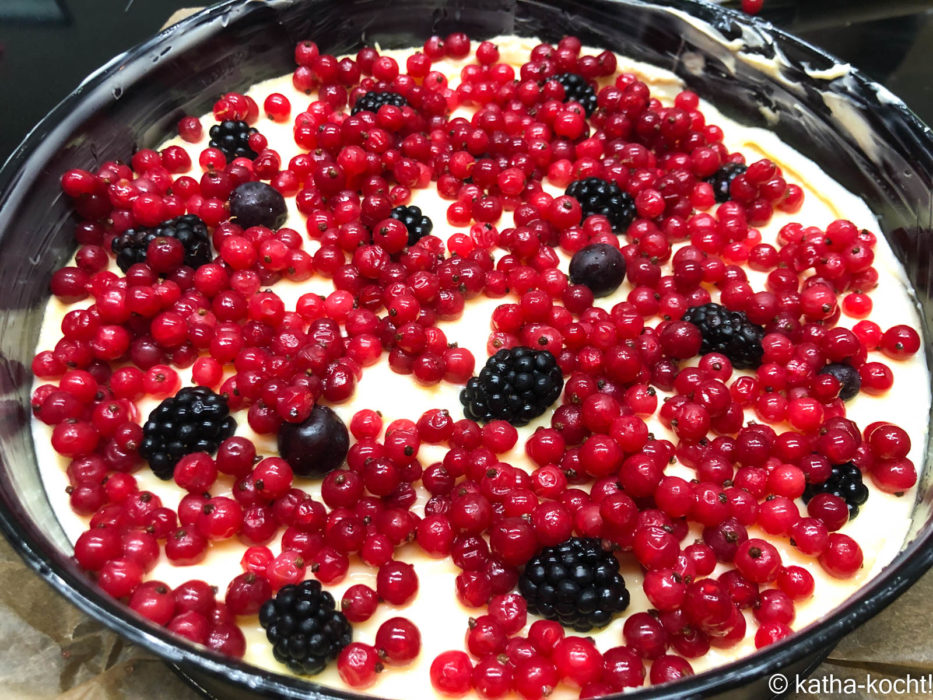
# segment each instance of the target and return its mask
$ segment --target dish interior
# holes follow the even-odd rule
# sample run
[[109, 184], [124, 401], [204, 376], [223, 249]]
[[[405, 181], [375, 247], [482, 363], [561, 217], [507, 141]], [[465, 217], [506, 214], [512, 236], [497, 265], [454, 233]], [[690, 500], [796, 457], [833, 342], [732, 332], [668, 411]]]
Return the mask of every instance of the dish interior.
[[[300, 39], [313, 38], [325, 52], [342, 55], [370, 43], [393, 49], [418, 44], [429, 35], [463, 30], [476, 40], [505, 33], [554, 40], [571, 33], [588, 45], [606, 47], [675, 72], [694, 90], [740, 121], [773, 129], [783, 139], [812, 158], [845, 187], [860, 194], [876, 213], [913, 286], [927, 337], [933, 306], [930, 229], [933, 225], [931, 133], [888, 93], [800, 42], [772, 36], [765, 27], [703, 3], [565, 2], [558, 7], [530, 1], [483, 0], [468, 3], [416, 0], [402, 4], [367, 0], [314, 0], [306, 2], [226, 3], [170, 29], [151, 42], [118, 58], [88, 80], [33, 131], [0, 174], [0, 427], [2, 527], [35, 569], [81, 606], [104, 616], [105, 621], [177, 660], [192, 659], [216, 672], [222, 667], [203, 653], [181, 652], [165, 635], [134, 619], [97, 592], [69, 559], [70, 547], [43, 493], [29, 430], [29, 367], [48, 293], [48, 279], [73, 253], [71, 214], [59, 186], [60, 174], [70, 168], [93, 168], [109, 158], [126, 158], [138, 148], [154, 147], [172, 132], [180, 115], [205, 113], [217, 96], [292, 70], [292, 46]], [[911, 563], [904, 552], [891, 567], [886, 595], [878, 596], [886, 580], [877, 580], [864, 589], [848, 609], [863, 619], [928, 567], [930, 557], [913, 550]], [[932, 536], [933, 473], [923, 469], [908, 543], [916, 551]], [[798, 642], [796, 655], [824, 646], [844, 632], [837, 624], [834, 635]], [[733, 683], [756, 672], [750, 666]]]

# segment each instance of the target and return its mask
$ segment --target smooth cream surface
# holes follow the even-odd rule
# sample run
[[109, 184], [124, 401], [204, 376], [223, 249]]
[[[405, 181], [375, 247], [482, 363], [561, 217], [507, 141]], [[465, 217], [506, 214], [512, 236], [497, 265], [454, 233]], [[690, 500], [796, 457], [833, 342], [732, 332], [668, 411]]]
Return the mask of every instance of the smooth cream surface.
[[[454, 583], [458, 570], [449, 559], [431, 560], [415, 545], [407, 545], [397, 556], [414, 564], [421, 583], [417, 599], [401, 609], [382, 603], [371, 620], [354, 626], [354, 640], [371, 643], [381, 622], [402, 614], [417, 624], [422, 634], [422, 652], [415, 662], [404, 668], [388, 668], [368, 692], [384, 697], [410, 698], [415, 687], [422, 696], [428, 693], [430, 661], [442, 650], [463, 648], [469, 618], [485, 611], [464, 609], [456, 599]], [[838, 217], [877, 232], [879, 224], [864, 202], [831, 179], [818, 166], [765, 130], [743, 126], [728, 119], [703, 100], [700, 107], [709, 122], [723, 127], [727, 149], [744, 153], [750, 162], [766, 156], [780, 165], [787, 180], [806, 189], [804, 209], [793, 215], [776, 212], [772, 222], [761, 230], [764, 241], [774, 242], [779, 228], [792, 220], [823, 228]], [[795, 630], [820, 619], [886, 566], [903, 544], [916, 491], [897, 497], [874, 490], [859, 516], [841, 530], [858, 540], [865, 554], [865, 566], [853, 579], [841, 581], [828, 576], [814, 559], [800, 555], [783, 539], [767, 536], [779, 547], [784, 563], [804, 565], [817, 579], [813, 599], [797, 603]], [[377, 365], [366, 369], [352, 399], [334, 408], [346, 423], [359, 408], [380, 409], [387, 423], [396, 418], [415, 419], [430, 408], [444, 408], [460, 416], [459, 386], [444, 383], [431, 387], [420, 386], [409, 376], [394, 374], [383, 357]], [[895, 385], [885, 397], [861, 395], [847, 403], [847, 414], [862, 427], [878, 419], [890, 420], [905, 428], [914, 440], [910, 458], [922, 465], [930, 403], [929, 374], [921, 353], [906, 362], [893, 362]], [[876, 319], [884, 328], [902, 323], [919, 328], [917, 311], [904, 273], [884, 239], [879, 237], [874, 264], [881, 276], [878, 288], [872, 292]], [[242, 570], [239, 563], [244, 547], [235, 540], [212, 545], [206, 561], [194, 567], [174, 567], [163, 557], [150, 576], [174, 586], [199, 577], [218, 587], [221, 599], [227, 583]], [[33, 434], [44, 484], [63, 528], [73, 542], [87, 526], [87, 520], [71, 512], [66, 491], [65, 461], [50, 448], [50, 427], [33, 420]], [[493, 300], [481, 296], [468, 302], [462, 319], [441, 325], [449, 340], [471, 350], [480, 368], [485, 361], [490, 314], [500, 304], [514, 299]], [[619, 56], [619, 72], [635, 72], [661, 101], [669, 104], [682, 87], [679, 78], [663, 70]], [[271, 648], [255, 617], [240, 620], [248, 639], [246, 661], [276, 672], [288, 672], [272, 659]], [[753, 653], [756, 623], [749, 613], [746, 639], [728, 650], [711, 649], [705, 657], [689, 660], [697, 673]], [[432, 185], [413, 193], [413, 200], [434, 222], [434, 234], [444, 239], [456, 230], [446, 222], [447, 205]], [[249, 92], [260, 105], [268, 93], [281, 92], [291, 99], [293, 118], [310, 101], [306, 95], [294, 91], [289, 75], [255, 85]], [[261, 118], [257, 126], [285, 161], [299, 151], [292, 138], [292, 125]], [[157, 493], [165, 505], [175, 507], [184, 493], [172, 481], [162, 482], [145, 467], [135, 474], [140, 488]], [[650, 608], [642, 590], [642, 569], [630, 555], [622, 555], [622, 569], [632, 598], [629, 613]], [[38, 349], [51, 348], [60, 336], [61, 317], [70, 309], [53, 298], [48, 304]], [[289, 305], [303, 293], [333, 291], [329, 280], [316, 278], [302, 284], [279, 282], [274, 289]], [[503, 60], [518, 66], [526, 61], [534, 41], [501, 36], [496, 39]], [[518, 446], [502, 460], [529, 470], [534, 469], [521, 447], [536, 427], [549, 424], [549, 412], [520, 431]], [[358, 582], [375, 587], [375, 571], [356, 561], [344, 581], [329, 588], [338, 600], [346, 588]], [[622, 643], [624, 615], [593, 635], [602, 651]], [[238, 434], [252, 438], [263, 456], [277, 454], [274, 437], [252, 435], [243, 410], [238, 416]], [[175, 138], [161, 145], [185, 146], [197, 165], [197, 155], [206, 145], [206, 131], [213, 118], [204, 116], [204, 142], [192, 145]], [[454, 86], [466, 61], [445, 61], [432, 67], [446, 73]], [[418, 457], [425, 466], [442, 458], [444, 448], [423, 445]], [[313, 681], [345, 688], [333, 664]], [[305, 219], [289, 198], [289, 226], [303, 232]], [[598, 303], [608, 308], [625, 298], [631, 288], [626, 281], [618, 291]], [[296, 485], [318, 498], [320, 482], [297, 478]], [[653, 417], [648, 426], [657, 436], [677, 440]], [[212, 494], [229, 495], [232, 483], [221, 475]], [[674, 464], [666, 472], [692, 479], [693, 470]], [[763, 289], [764, 274], [747, 271], [754, 289]], [[143, 419], [157, 402], [150, 400], [139, 403]], [[560, 686], [556, 696], [576, 696], [576, 689]], [[403, 64], [407, 51], [385, 51]], [[421, 490], [415, 511], [420, 513], [427, 496]], [[500, 230], [512, 224], [508, 212], [499, 223]], [[190, 370], [181, 372], [184, 385], [191, 382]], [[317, 243], [305, 240], [305, 249], [313, 253]], [[843, 316], [839, 324], [851, 327], [855, 321]], [[563, 194], [560, 189], [544, 183], [548, 192]], [[564, 271], [569, 258], [561, 254]], [[766, 536], [751, 529], [750, 536]], [[278, 554], [277, 541], [269, 546]]]

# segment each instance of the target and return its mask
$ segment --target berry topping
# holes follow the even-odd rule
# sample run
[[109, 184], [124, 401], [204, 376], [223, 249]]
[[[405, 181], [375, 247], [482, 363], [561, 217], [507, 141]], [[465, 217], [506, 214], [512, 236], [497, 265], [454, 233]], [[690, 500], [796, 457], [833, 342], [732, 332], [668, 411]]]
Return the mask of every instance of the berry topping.
[[738, 176], [745, 173], [748, 167], [743, 164], [730, 162], [724, 165], [706, 180], [712, 187], [716, 202], [721, 203], [728, 201], [732, 198], [730, 189], [732, 181]]
[[563, 377], [554, 357], [549, 351], [520, 346], [510, 349], [501, 349], [487, 361], [479, 375], [470, 379], [460, 395], [466, 417], [477, 421], [486, 422], [498, 419], [505, 420], [516, 426], [524, 425], [542, 414], [560, 395], [563, 385]]
[[[71, 309], [48, 308], [61, 338], [33, 357], [35, 428], [68, 465], [61, 472], [65, 503], [89, 524], [74, 546], [75, 560], [103, 590], [173, 633], [239, 658], [257, 614], [270, 642], [251, 644], [248, 659], [273, 672], [324, 673], [312, 680], [360, 689], [402, 666], [407, 679], [439, 694], [539, 698], [577, 688], [584, 698], [675, 680], [722, 658], [775, 642], [813, 621], [821, 574], [848, 580], [876, 556], [884, 528], [844, 535], [849, 519], [878, 520], [876, 490], [908, 497], [918, 478], [916, 423], [876, 421], [887, 406], [911, 403], [908, 360], [923, 348], [923, 336], [898, 309], [871, 299], [897, 276], [873, 262], [888, 251], [860, 217], [826, 223], [834, 188], [803, 209], [805, 192], [781, 147], [738, 151], [690, 90], [662, 100], [609, 50], [592, 55], [575, 36], [533, 46], [523, 64], [510, 48], [457, 33], [432, 37], [405, 58], [366, 46], [353, 56], [330, 56], [311, 40], [298, 43], [290, 81], [219, 96], [211, 113], [178, 121], [178, 141], [60, 177], [76, 217], [74, 259], [50, 279], [50, 292]], [[455, 575], [437, 592], [471, 610], [462, 641], [448, 651], [418, 627], [435, 604], [418, 591], [444, 583], [402, 557], [415, 544]], [[198, 566], [203, 577], [173, 589], [155, 579], [162, 550], [169, 566]], [[154, 493], [149, 475], [133, 473], [145, 458], [166, 484]], [[238, 557], [242, 573], [219, 570], [220, 555]], [[353, 625], [365, 625], [367, 640], [352, 644]], [[463, 404], [459, 417], [444, 407], [454, 396]], [[470, 338], [485, 317], [490, 336]], [[162, 400], [142, 427], [137, 416]], [[430, 611], [443, 626], [454, 618]]]
[[209, 146], [220, 150], [226, 157], [230, 161], [238, 157], [245, 157], [251, 159], [256, 158], [257, 154], [249, 145], [250, 134], [257, 133], [257, 129], [249, 126], [246, 122], [237, 120], [225, 120], [211, 127], [209, 131], [210, 140]]
[[251, 181], [240, 184], [235, 188], [230, 197], [230, 209], [231, 217], [242, 227], [262, 226], [272, 229], [277, 229], [283, 225], [287, 217], [287, 212], [284, 197], [276, 190], [267, 184], [256, 181]]
[[691, 323], [699, 329], [702, 336], [701, 355], [715, 352], [727, 356], [735, 368], [742, 369], [757, 368], [761, 363], [763, 350], [761, 342], [765, 331], [759, 326], [750, 322], [744, 313], [730, 310], [713, 302], [689, 308], [683, 315], [683, 320]]
[[433, 223], [430, 218], [423, 214], [421, 209], [416, 205], [406, 206], [403, 205], [393, 208], [390, 213], [391, 217], [400, 221], [404, 224], [408, 232], [408, 246], [413, 245], [426, 236], [430, 235], [433, 229]]
[[829, 363], [820, 372], [820, 374], [829, 374], [839, 381], [840, 387], [838, 397], [844, 401], [850, 400], [857, 395], [861, 387], [861, 379], [858, 370], [848, 364], [842, 363]]
[[587, 116], [590, 116], [597, 106], [597, 97], [594, 89], [583, 76], [573, 73], [565, 73], [556, 75], [551, 78], [563, 86], [565, 93], [565, 102], [570, 101], [576, 101], [583, 107]]
[[634, 202], [630, 195], [624, 192], [615, 184], [597, 177], [592, 177], [572, 182], [566, 189], [566, 194], [577, 199], [581, 206], [583, 218], [596, 214], [605, 216], [609, 221], [615, 234], [624, 233], [636, 215], [636, 210]]
[[329, 661], [336, 659], [340, 653], [352, 641], [352, 627], [343, 614], [336, 609], [334, 598], [328, 591], [324, 591], [317, 580], [309, 580], [297, 585], [287, 585], [280, 589], [274, 598], [267, 600], [259, 610], [259, 620], [273, 649], [276, 660], [287, 665], [294, 672], [306, 675], [313, 675], [322, 671]]
[[278, 447], [280, 455], [288, 462], [297, 476], [323, 476], [341, 465], [346, 458], [349, 448], [349, 433], [344, 423], [333, 410], [325, 406], [319, 404], [314, 406], [308, 418], [300, 423], [283, 422], [278, 432]]
[[605, 243], [597, 243], [586, 246], [573, 255], [569, 267], [569, 275], [572, 283], [585, 285], [592, 291], [594, 296], [599, 297], [607, 296], [616, 290], [621, 284], [625, 276], [626, 268], [624, 257], [617, 247]]
[[362, 111], [378, 112], [379, 108], [385, 105], [392, 105], [398, 107], [402, 107], [408, 105], [406, 98], [400, 94], [388, 91], [379, 92], [375, 91], [370, 91], [361, 96], [357, 101], [351, 110], [351, 114], [354, 115]]
[[817, 494], [827, 493], [842, 498], [848, 507], [850, 520], [854, 518], [859, 514], [859, 507], [865, 504], [869, 496], [869, 490], [863, 483], [861, 471], [852, 462], [832, 466], [831, 475], [826, 481], [818, 484], [808, 484], [802, 496], [805, 503], [809, 503]]
[[175, 466], [184, 455], [196, 452], [214, 452], [225, 439], [233, 435], [237, 423], [230, 414], [226, 398], [205, 387], [184, 387], [174, 396], [165, 399], [152, 411], [143, 427], [143, 438], [138, 452], [148, 461], [153, 472], [160, 478], [166, 480], [172, 478]]
[[174, 238], [181, 242], [184, 249], [184, 264], [195, 269], [212, 261], [213, 257], [208, 229], [203, 220], [193, 214], [186, 214], [163, 222], [154, 228], [143, 228], [129, 229], [112, 240], [111, 247], [116, 256], [116, 261], [121, 270], [125, 272], [134, 264], [147, 262], [147, 253], [152, 242], [159, 238]]
[[606, 626], [617, 614], [625, 610], [629, 603], [629, 595], [617, 561], [613, 554], [602, 549], [598, 538], [572, 538], [560, 544], [545, 548], [528, 561], [519, 580], [519, 590], [526, 600], [529, 611], [583, 632]]

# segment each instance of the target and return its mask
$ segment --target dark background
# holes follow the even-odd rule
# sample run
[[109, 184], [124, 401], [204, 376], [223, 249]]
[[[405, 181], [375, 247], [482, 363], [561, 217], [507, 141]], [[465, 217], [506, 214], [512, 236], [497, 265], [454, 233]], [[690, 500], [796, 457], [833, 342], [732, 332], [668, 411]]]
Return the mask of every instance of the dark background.
[[[156, 33], [175, 10], [200, 4], [198, 0], [0, 0], [0, 85], [4, 91], [0, 107], [0, 162], [4, 161], [34, 125], [89, 74], [116, 55]], [[762, 17], [853, 64], [902, 98], [926, 123], [933, 122], [933, 91], [929, 64], [933, 42], [933, 0], [800, 0], [765, 0]], [[730, 0], [724, 4], [737, 8], [739, 0]]]

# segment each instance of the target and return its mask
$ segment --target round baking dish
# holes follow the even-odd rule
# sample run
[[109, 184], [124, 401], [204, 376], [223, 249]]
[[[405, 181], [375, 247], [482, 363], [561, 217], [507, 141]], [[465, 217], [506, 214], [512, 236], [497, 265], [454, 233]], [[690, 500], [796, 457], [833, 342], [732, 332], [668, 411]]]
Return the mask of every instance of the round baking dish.
[[[58, 179], [67, 168], [92, 167], [109, 158], [123, 158], [139, 148], [156, 146], [171, 130], [181, 114], [206, 112], [215, 96], [291, 70], [293, 43], [311, 37], [328, 53], [352, 52], [366, 42], [394, 48], [420, 44], [429, 34], [463, 30], [474, 39], [509, 33], [552, 40], [574, 33], [586, 44], [611, 48], [676, 72], [690, 87], [742, 121], [769, 127], [869, 203], [914, 286], [927, 338], [933, 303], [933, 275], [930, 271], [933, 173], [933, 139], [929, 130], [891, 93], [820, 51], [762, 22], [702, 1], [572, 0], [553, 4], [531, 0], [406, 0], [274, 0], [270, 2], [228, 1], [190, 17], [109, 63], [89, 78], [33, 130], [0, 172], [0, 505], [0, 529], [39, 575], [84, 611], [136, 643], [160, 655], [206, 693], [219, 696], [360, 697], [256, 669], [195, 647], [140, 619], [96, 588], [70, 559], [71, 549], [43, 493], [30, 433], [28, 371], [48, 293], [48, 278], [72, 254], [70, 215]], [[927, 448], [909, 539], [886, 570], [818, 623], [750, 657], [671, 685], [637, 691], [630, 697], [769, 696], [765, 681], [773, 672], [804, 673], [823, 657], [841, 636], [882, 609], [928, 569], [933, 559], [933, 477]]]

